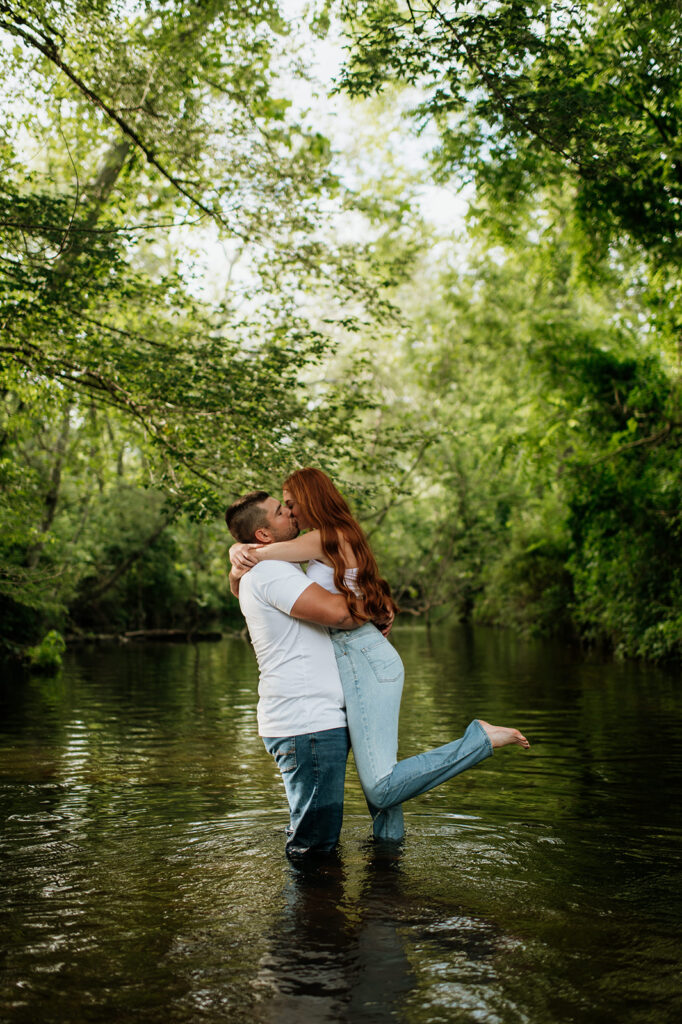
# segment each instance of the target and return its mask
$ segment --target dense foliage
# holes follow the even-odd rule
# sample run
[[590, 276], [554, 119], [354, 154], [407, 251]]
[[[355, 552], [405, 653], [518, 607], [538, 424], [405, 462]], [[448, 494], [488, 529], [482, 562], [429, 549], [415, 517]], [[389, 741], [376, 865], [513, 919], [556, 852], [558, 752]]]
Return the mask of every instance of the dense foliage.
[[[457, 383], [470, 393], [447, 402], [467, 439], [442, 442], [441, 500], [449, 504], [446, 547], [429, 549], [422, 590], [436, 587], [436, 601], [458, 598], [464, 613], [533, 630], [567, 629], [584, 638], [607, 641], [622, 653], [656, 657], [682, 652], [682, 627], [680, 337], [682, 318], [679, 270], [682, 194], [679, 142], [682, 125], [682, 12], [678, 3], [516, 3], [344, 3], [353, 45], [340, 82], [354, 95], [367, 96], [397, 81], [419, 87], [422, 98], [412, 113], [418, 127], [434, 126], [440, 140], [433, 154], [434, 172], [443, 181], [454, 175], [476, 186], [469, 225], [485, 251], [482, 265], [439, 292], [453, 316], [432, 350], [440, 364], [434, 396], [439, 407]], [[442, 583], [454, 569], [459, 580]]]
[[[46, 620], [70, 610], [78, 622], [130, 625], [131, 573], [144, 580], [144, 595], [132, 601], [136, 625], [181, 617], [199, 600], [176, 563], [169, 527], [180, 514], [212, 519], [235, 491], [278, 475], [286, 461], [308, 462], [322, 448], [331, 460], [353, 440], [349, 409], [367, 403], [360, 368], [342, 390], [314, 368], [357, 323], [391, 316], [360, 244], [336, 242], [324, 224], [353, 203], [331, 168], [329, 142], [297, 115], [283, 90], [300, 69], [287, 51], [287, 28], [274, 3], [91, 2], [48, 3], [1, 3], [0, 23], [10, 53], [2, 72], [7, 118], [0, 148], [0, 318], [2, 333], [0, 508], [3, 619], [9, 639], [22, 643]], [[303, 310], [302, 295], [325, 310], [313, 318]]]
[[[52, 627], [96, 633], [170, 627], [195, 630], [240, 620], [224, 583], [226, 535], [218, 514], [226, 501], [253, 485], [273, 486], [296, 465], [318, 463], [333, 473], [355, 502], [404, 611], [513, 626], [522, 631], [606, 643], [621, 654], [657, 658], [682, 654], [682, 483], [680, 479], [680, 153], [682, 19], [678, 4], [449, 3], [342, 0], [309, 10], [309, 26], [274, 3], [91, 0], [0, 2], [0, 23], [7, 56], [1, 75], [7, 115], [0, 145], [0, 604], [5, 649], [25, 649]], [[322, 102], [302, 111], [296, 89], [314, 93], [309, 53], [326, 31], [339, 34], [347, 56], [334, 84], [354, 129], [336, 141]], [[466, 189], [468, 221], [457, 234], [424, 220], [419, 195], [433, 184]], [[407, 165], [411, 131], [435, 139], [429, 171]]]

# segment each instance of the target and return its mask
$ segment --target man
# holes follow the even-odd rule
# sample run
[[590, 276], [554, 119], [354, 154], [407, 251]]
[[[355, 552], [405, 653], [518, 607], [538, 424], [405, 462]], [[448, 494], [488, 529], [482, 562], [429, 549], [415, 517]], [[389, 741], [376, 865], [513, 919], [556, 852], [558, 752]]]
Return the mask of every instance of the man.
[[[291, 815], [286, 848], [290, 856], [314, 850], [329, 851], [336, 845], [341, 828], [346, 764], [349, 750], [343, 692], [331, 641], [326, 627], [352, 629], [359, 625], [350, 615], [345, 599], [310, 581], [299, 566], [279, 561], [262, 561], [245, 574], [232, 568], [229, 583], [245, 617], [259, 666], [258, 729], [267, 750], [274, 756], [283, 778]], [[292, 539], [300, 532], [292, 511], [262, 490], [243, 496], [227, 509], [225, 519], [232, 535], [241, 543], [270, 543]]]

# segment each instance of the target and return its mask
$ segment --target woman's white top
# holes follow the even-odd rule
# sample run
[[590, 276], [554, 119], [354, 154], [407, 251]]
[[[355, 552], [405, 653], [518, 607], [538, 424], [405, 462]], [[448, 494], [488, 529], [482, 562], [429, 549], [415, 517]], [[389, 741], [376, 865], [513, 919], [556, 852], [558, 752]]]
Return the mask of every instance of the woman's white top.
[[[306, 572], [309, 579], [323, 587], [331, 593], [339, 593], [334, 583], [334, 568], [318, 560], [311, 560], [308, 565]], [[344, 582], [357, 596], [361, 596], [357, 584], [358, 568], [350, 568], [345, 571], [344, 576]]]

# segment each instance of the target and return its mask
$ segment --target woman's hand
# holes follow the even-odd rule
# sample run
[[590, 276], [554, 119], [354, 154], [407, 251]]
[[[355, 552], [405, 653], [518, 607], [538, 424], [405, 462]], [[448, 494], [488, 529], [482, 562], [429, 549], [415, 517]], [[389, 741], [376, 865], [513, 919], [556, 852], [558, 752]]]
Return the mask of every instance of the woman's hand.
[[387, 613], [386, 617], [380, 621], [374, 621], [376, 626], [386, 638], [389, 634], [393, 625], [395, 617], [395, 612], [391, 608]]
[[234, 543], [229, 550], [229, 558], [231, 563], [235, 570], [239, 570], [241, 575], [252, 567], [257, 564], [258, 558], [255, 552], [263, 545], [253, 544]]

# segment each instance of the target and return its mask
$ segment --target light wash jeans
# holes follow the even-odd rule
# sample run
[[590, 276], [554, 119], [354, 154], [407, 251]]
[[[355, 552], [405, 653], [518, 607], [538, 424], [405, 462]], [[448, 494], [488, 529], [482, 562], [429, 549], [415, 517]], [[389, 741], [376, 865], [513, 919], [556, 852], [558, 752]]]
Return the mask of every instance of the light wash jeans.
[[274, 757], [283, 779], [290, 811], [290, 824], [287, 830], [286, 852], [290, 857], [314, 851], [330, 852], [338, 841], [342, 823], [346, 764], [350, 745], [347, 729], [344, 727], [288, 737], [263, 737], [264, 746]]
[[402, 838], [404, 830], [401, 802], [425, 792], [476, 764], [494, 752], [490, 740], [477, 719], [471, 722], [462, 737], [447, 744], [397, 762], [398, 722], [404, 675], [402, 660], [390, 643], [373, 624], [369, 623], [351, 631], [330, 630], [345, 697], [347, 721], [356, 766], [374, 824], [374, 837], [394, 840]]

